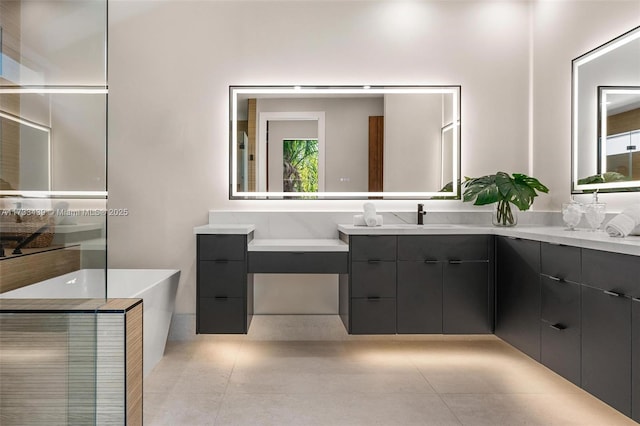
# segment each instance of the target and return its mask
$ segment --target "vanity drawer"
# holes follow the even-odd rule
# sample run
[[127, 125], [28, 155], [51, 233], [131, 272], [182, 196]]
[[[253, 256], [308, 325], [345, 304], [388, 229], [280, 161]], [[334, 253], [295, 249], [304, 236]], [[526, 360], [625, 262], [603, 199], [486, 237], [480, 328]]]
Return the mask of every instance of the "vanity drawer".
[[198, 260], [245, 260], [246, 245], [246, 235], [235, 235], [217, 234], [215, 235], [198, 235]]
[[355, 298], [351, 300], [351, 309], [350, 313], [351, 319], [351, 334], [396, 334], [396, 298]]
[[547, 243], [541, 243], [541, 272], [548, 276], [578, 283], [581, 282], [581, 249], [577, 247], [559, 245]]
[[373, 262], [353, 262], [351, 273], [351, 297], [396, 297], [396, 262]]
[[541, 278], [541, 319], [552, 324], [559, 324], [564, 327], [580, 328], [581, 302], [581, 289], [579, 284], [566, 281], [558, 281], [543, 275]]
[[576, 385], [580, 386], [581, 382], [581, 336], [579, 328], [569, 326], [565, 328], [543, 320], [541, 323], [541, 360], [542, 364]]
[[198, 275], [199, 297], [212, 297], [221, 296], [232, 297], [244, 297], [247, 281], [246, 262], [240, 261], [200, 261]]
[[252, 251], [248, 253], [248, 267], [250, 273], [315, 273], [338, 274], [344, 274], [348, 273], [348, 252], [270, 252]]
[[398, 237], [398, 260], [416, 261], [435, 260], [441, 261], [460, 260], [485, 260], [489, 259], [489, 237], [485, 235], [412, 235]]
[[351, 251], [352, 261], [367, 261], [371, 260], [388, 261], [396, 261], [396, 236], [351, 236]]
[[582, 283], [602, 290], [611, 291], [633, 297], [640, 297], [640, 260], [640, 256], [629, 255], [588, 249], [582, 249]]
[[243, 298], [220, 298], [202, 298], [199, 300], [198, 327], [197, 333], [218, 333], [222, 334], [231, 333], [246, 333], [246, 323], [247, 319], [246, 306], [247, 301]]

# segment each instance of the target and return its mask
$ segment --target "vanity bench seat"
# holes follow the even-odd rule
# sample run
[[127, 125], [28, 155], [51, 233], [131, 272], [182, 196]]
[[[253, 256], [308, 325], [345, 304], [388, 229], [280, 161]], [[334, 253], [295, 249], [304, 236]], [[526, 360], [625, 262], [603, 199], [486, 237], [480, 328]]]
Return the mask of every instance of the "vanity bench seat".
[[348, 255], [349, 247], [347, 243], [337, 239], [255, 239], [248, 243], [248, 273], [294, 273], [301, 274], [305, 273], [322, 274], [348, 274]]

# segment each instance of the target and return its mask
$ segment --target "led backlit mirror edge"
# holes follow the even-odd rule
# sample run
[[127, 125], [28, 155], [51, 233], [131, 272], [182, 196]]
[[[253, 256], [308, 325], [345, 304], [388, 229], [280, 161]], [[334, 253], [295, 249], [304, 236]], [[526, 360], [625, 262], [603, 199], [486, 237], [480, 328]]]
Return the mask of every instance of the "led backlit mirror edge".
[[[445, 199], [450, 200], [460, 199], [460, 159], [461, 137], [460, 133], [461, 125], [461, 85], [421, 85], [419, 86], [229, 86], [229, 117], [230, 121], [229, 130], [229, 200], [236, 200], [331, 200], [340, 199], [347, 200], [377, 198], [392, 200], [406, 199], [410, 200], [433, 199]], [[452, 192], [251, 192], [237, 191], [237, 126], [238, 95], [245, 94], [348, 94], [412, 94], [416, 93], [453, 94], [452, 111], [452, 122], [457, 124], [452, 128], [454, 140], [452, 162]]]
[[[640, 181], [624, 181], [603, 183], [579, 184], [578, 167], [578, 75], [578, 67], [598, 58], [603, 55], [617, 48], [640, 38], [640, 25], [611, 40], [572, 60], [571, 113], [571, 194], [578, 194], [589, 193], [595, 190], [605, 192], [619, 192], [636, 191], [640, 190]], [[597, 152], [598, 158], [601, 162], [601, 153]]]

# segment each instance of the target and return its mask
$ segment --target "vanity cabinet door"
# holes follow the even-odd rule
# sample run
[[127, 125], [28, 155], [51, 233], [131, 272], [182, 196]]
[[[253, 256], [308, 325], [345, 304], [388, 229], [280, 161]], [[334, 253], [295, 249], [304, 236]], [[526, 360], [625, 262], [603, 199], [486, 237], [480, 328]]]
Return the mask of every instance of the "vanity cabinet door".
[[497, 256], [496, 323], [495, 334], [539, 362], [540, 359], [540, 242], [506, 237], [497, 237]]
[[632, 331], [633, 335], [632, 342], [632, 358], [633, 362], [632, 367], [633, 376], [632, 391], [632, 417], [635, 421], [640, 423], [640, 298], [635, 298], [632, 303]]
[[493, 326], [490, 311], [489, 313], [490, 299], [494, 295], [490, 294], [489, 279], [489, 260], [479, 260], [477, 261], [451, 261], [444, 264], [443, 285], [443, 334], [477, 334], [492, 333]]
[[623, 296], [617, 296], [596, 288], [582, 285], [582, 388], [613, 407], [627, 416], [631, 416], [631, 342], [632, 338], [631, 327], [631, 299]]
[[397, 309], [397, 332], [401, 334], [424, 333], [442, 333], [442, 300], [443, 264], [439, 262], [420, 262], [398, 261]]
[[581, 288], [580, 284], [549, 277], [543, 274], [541, 278], [542, 293], [541, 306], [541, 363], [573, 383], [579, 386], [581, 382], [581, 302]]

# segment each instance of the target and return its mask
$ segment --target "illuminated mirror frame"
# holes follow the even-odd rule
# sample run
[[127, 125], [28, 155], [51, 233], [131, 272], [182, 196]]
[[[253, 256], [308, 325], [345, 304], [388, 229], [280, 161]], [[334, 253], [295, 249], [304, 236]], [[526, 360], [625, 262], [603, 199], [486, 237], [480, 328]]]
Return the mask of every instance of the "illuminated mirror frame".
[[[640, 38], [640, 27], [637, 27], [632, 30], [584, 54], [572, 61], [572, 113], [571, 117], [572, 125], [571, 131], [572, 135], [572, 194], [579, 194], [596, 190], [606, 192], [623, 192], [640, 188], [640, 180], [589, 184], [579, 184], [578, 167], [579, 152], [578, 109], [578, 97], [579, 67], [588, 63], [616, 49]], [[597, 173], [603, 173], [606, 169], [606, 148], [602, 149], [602, 144], [596, 141], [598, 147], [597, 158], [598, 168]], [[596, 135], [604, 134], [601, 128], [597, 130]], [[597, 124], [601, 117], [594, 117]], [[597, 111], [602, 111], [602, 108], [598, 108]]]
[[[461, 140], [460, 136], [461, 86], [316, 86], [312, 87], [300, 86], [230, 86], [229, 91], [230, 116], [229, 173], [229, 199], [281, 199], [285, 200], [302, 199], [319, 199], [323, 200], [338, 199], [366, 199], [371, 198], [396, 199], [460, 199], [460, 152]], [[237, 164], [238, 157], [237, 124], [238, 100], [240, 95], [257, 95], [274, 94], [289, 95], [320, 94], [343, 95], [372, 94], [449, 94], [453, 95], [451, 116], [453, 125], [447, 130], [453, 133], [452, 175], [450, 180], [453, 184], [452, 192], [268, 192], [262, 191], [250, 192], [237, 190]]]
[[[7, 94], [86, 94], [90, 95], [95, 94], [102, 94], [108, 96], [108, 88], [105, 86], [83, 86], [37, 87], [15, 86], [0, 86], [0, 95]], [[52, 179], [50, 166], [50, 186], [49, 190], [36, 191], [28, 190], [0, 190], [0, 197], [17, 197], [40, 198], [94, 198], [92, 197], [107, 198], [108, 191], [87, 191], [65, 190], [52, 190], [51, 185]], [[51, 165], [51, 142], [49, 142], [50, 156], [50, 163]]]

